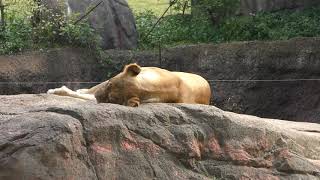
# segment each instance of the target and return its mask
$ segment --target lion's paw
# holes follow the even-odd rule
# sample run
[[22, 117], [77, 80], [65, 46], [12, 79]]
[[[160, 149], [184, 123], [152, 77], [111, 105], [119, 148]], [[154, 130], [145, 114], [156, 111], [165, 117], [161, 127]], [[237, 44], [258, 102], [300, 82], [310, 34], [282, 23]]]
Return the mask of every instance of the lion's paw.
[[49, 89], [47, 92], [47, 94], [53, 94], [62, 96], [66, 96], [70, 95], [71, 92], [72, 94], [72, 90], [71, 90], [65, 86], [60, 87], [62, 88]]

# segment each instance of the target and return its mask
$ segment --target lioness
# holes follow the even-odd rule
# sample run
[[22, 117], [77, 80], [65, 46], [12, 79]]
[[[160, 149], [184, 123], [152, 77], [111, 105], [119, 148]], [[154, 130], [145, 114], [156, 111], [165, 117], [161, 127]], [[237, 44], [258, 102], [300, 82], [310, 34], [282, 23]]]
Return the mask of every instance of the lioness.
[[73, 91], [64, 86], [60, 88], [48, 90], [48, 93], [79, 98], [89, 100], [95, 100], [99, 103], [112, 103], [134, 107], [138, 106], [142, 103], [179, 103], [202, 104], [209, 104], [211, 96], [210, 86], [206, 80], [200, 76], [195, 74], [180, 72], [171, 72], [167, 70], [155, 67], [141, 67], [135, 63], [133, 64], [126, 65], [123, 71], [111, 79], [89, 89], [82, 89], [75, 91]]

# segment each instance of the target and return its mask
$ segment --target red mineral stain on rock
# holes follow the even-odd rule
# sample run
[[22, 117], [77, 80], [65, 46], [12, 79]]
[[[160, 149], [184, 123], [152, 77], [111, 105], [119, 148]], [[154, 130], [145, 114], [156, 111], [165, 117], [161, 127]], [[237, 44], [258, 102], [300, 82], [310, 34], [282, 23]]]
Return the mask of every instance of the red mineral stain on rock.
[[245, 144], [242, 145], [245, 151], [248, 152], [251, 156], [258, 157], [256, 156], [261, 156], [261, 153], [265, 151], [265, 150], [270, 148], [268, 141], [266, 137], [261, 137], [257, 139], [259, 140], [251, 139], [251, 138], [247, 140]]
[[270, 148], [270, 144], [269, 144], [267, 139], [268, 138], [264, 137], [260, 139], [257, 144], [258, 144], [258, 147], [260, 150], [264, 150]]
[[217, 140], [217, 139], [213, 137], [209, 139], [208, 144], [209, 145], [207, 145], [209, 149], [212, 153], [214, 156], [220, 156], [224, 153], [223, 152], [220, 146], [220, 145]]
[[136, 143], [129, 140], [123, 140], [121, 143], [122, 150], [123, 149], [129, 151], [130, 151], [138, 149], [138, 147]]
[[184, 175], [183, 174], [179, 172], [179, 170], [174, 169], [173, 173], [175, 177], [179, 177], [179, 179], [184, 178]]
[[273, 165], [272, 161], [268, 160], [262, 160], [259, 159], [255, 160], [255, 164], [254, 162], [255, 167], [260, 167], [269, 168], [273, 166]]
[[286, 148], [280, 150], [275, 154], [280, 158], [285, 158], [286, 159], [291, 157], [289, 150]]
[[194, 138], [191, 142], [190, 149], [191, 147], [191, 152], [189, 154], [190, 157], [194, 157], [198, 159], [202, 158], [201, 157], [201, 153], [200, 149], [201, 143], [200, 143], [195, 139]]
[[262, 174], [258, 176], [257, 179], [258, 180], [280, 180], [280, 178], [272, 175], [271, 175]]
[[266, 176], [260, 179], [263, 180], [280, 180], [280, 178], [275, 176], [273, 176], [269, 175], [271, 176]]
[[95, 151], [99, 153], [111, 153], [112, 151], [112, 145], [110, 144], [105, 145], [101, 145], [97, 143], [93, 143], [95, 144], [91, 145], [91, 148]]
[[152, 143], [144, 143], [143, 146], [144, 150], [145, 148], [146, 150], [150, 155], [154, 156], [158, 155], [160, 151], [160, 147]]
[[234, 161], [238, 162], [242, 164], [246, 164], [250, 162], [248, 161], [251, 160], [251, 156], [245, 151], [244, 150], [239, 148], [240, 149], [237, 149], [230, 145], [226, 144], [225, 148], [224, 149], [227, 156], [233, 161]]
[[266, 174], [261, 175], [257, 175], [255, 174], [257, 173], [253, 172], [247, 171], [249, 172], [245, 172], [244, 175], [240, 176], [239, 179], [240, 180], [253, 180], [251, 179], [258, 180], [279, 180], [281, 179], [277, 177], [272, 175], [264, 175]]

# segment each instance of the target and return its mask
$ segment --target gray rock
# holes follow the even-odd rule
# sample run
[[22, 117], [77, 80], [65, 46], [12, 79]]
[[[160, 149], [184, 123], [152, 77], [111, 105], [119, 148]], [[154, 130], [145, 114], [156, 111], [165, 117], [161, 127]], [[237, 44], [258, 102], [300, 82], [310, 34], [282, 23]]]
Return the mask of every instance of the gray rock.
[[99, 104], [61, 96], [37, 94], [31, 95], [0, 96], [0, 179], [211, 179], [215, 177], [229, 179], [320, 179], [320, 124], [292, 122], [270, 119], [263, 119], [257, 117], [226, 112], [212, 106], [179, 104], [145, 104], [137, 108], [133, 108], [111, 104]]
[[[88, 15], [88, 21], [91, 26], [102, 38], [101, 45], [102, 49], [132, 49], [137, 47], [138, 35], [136, 28], [135, 21], [134, 17], [130, 8], [125, 0], [101, 0], [104, 2]], [[63, 12], [70, 15], [75, 13], [84, 14], [91, 8], [98, 4], [101, 1], [87, 0], [44, 0], [40, 2], [50, 9], [52, 9], [56, 12]]]

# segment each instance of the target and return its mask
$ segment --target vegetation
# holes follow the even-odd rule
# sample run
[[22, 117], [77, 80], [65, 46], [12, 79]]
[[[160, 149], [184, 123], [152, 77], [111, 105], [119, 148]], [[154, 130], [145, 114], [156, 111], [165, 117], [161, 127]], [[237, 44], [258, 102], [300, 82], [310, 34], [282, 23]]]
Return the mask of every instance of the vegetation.
[[189, 12], [190, 11], [191, 12], [193, 16], [209, 16], [209, 17], [214, 23], [218, 23], [226, 17], [232, 15], [234, 15], [238, 8], [240, 4], [240, 0], [176, 0], [174, 4], [174, 9], [180, 11], [185, 12], [185, 11]]
[[309, 37], [320, 36], [320, 8], [314, 8], [301, 11], [289, 11], [289, 10], [273, 13], [260, 13], [256, 15], [248, 17], [231, 17], [225, 21], [219, 26], [217, 28], [221, 37], [221, 41], [236, 41], [259, 40], [286, 40], [295, 37]]
[[[167, 14], [153, 30], [152, 28], [160, 16], [169, 5], [169, 0], [129, 0], [129, 4], [133, 8], [136, 18], [136, 22], [139, 35], [139, 49], [148, 49], [160, 46], [173, 46], [178, 44], [209, 43], [216, 43], [234, 41], [263, 40], [284, 40], [299, 36], [306, 37], [320, 36], [320, 8], [313, 8], [300, 11], [281, 11], [274, 13], [260, 13], [250, 16], [237, 16], [234, 14], [239, 4], [239, 0], [210, 0], [192, 1], [197, 3], [191, 3], [191, 0], [176, 0], [174, 5]], [[28, 49], [40, 49], [65, 46], [72, 46], [98, 49], [99, 37], [89, 25], [84, 21], [74, 25], [75, 20], [79, 18], [76, 14], [71, 17], [67, 17], [63, 12], [58, 13], [38, 5], [34, 3], [34, 0], [6, 0], [6, 9], [5, 13], [6, 25], [4, 30], [0, 29], [0, 54], [9, 54], [19, 52]], [[145, 10], [149, 8], [152, 10]]]
[[215, 23], [209, 16], [201, 16], [181, 15], [181, 14], [166, 16], [147, 37], [147, 35], [158, 18], [153, 12], [149, 11], [137, 14], [136, 17], [137, 27], [140, 34], [140, 49], [157, 47], [159, 43], [163, 46], [173, 46], [179, 44], [202, 43], [206, 43], [210, 42], [215, 43], [235, 41], [262, 40], [285, 40], [296, 37], [311, 37], [320, 36], [320, 8], [313, 8], [300, 11], [293, 11], [287, 10], [274, 13], [260, 13], [250, 16], [225, 16], [219, 23]]
[[158, 26], [150, 33], [149, 33], [152, 27], [158, 18], [152, 11], [147, 11], [136, 15], [137, 28], [140, 35], [140, 40], [139, 44], [141, 49], [156, 47], [160, 44], [163, 46], [181, 44], [188, 43], [215, 42], [214, 38], [218, 37], [213, 29], [210, 21], [204, 18], [190, 18], [190, 15], [185, 16], [181, 15], [176, 15], [166, 16]]
[[6, 0], [6, 4], [5, 19], [6, 24], [5, 29], [0, 31], [0, 54], [10, 54], [22, 51], [28, 49], [40, 49], [68, 45], [86, 47], [95, 47], [99, 38], [89, 26], [86, 22], [82, 22], [76, 25], [72, 23], [78, 16], [68, 17], [62, 12], [58, 13], [41, 6], [36, 5], [33, 0]]
[[169, 4], [169, 0], [128, 0], [128, 3], [130, 7], [133, 11], [135, 13], [140, 13], [148, 10], [154, 12], [155, 15], [160, 16], [167, 8]]

